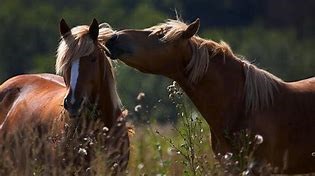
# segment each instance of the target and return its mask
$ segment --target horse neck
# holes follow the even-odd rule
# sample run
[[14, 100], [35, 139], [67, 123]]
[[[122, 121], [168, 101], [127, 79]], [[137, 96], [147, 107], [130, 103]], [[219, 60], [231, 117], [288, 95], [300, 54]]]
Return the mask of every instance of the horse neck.
[[101, 82], [100, 92], [99, 99], [99, 103], [100, 117], [99, 117], [105, 124], [108, 128], [112, 127], [116, 121], [117, 119], [121, 114], [121, 110], [120, 106], [121, 106], [120, 102], [120, 98], [119, 98], [116, 90], [116, 86], [115, 82], [110, 63], [107, 59], [104, 59], [104, 71], [104, 75]]
[[[242, 111], [244, 105], [243, 98], [245, 76], [243, 72], [243, 64], [240, 60], [236, 59], [231, 55], [226, 55], [224, 60], [222, 55], [220, 54], [211, 59], [207, 73], [204, 75], [203, 79], [194, 85], [191, 84], [188, 79], [183, 70], [175, 79], [190, 98], [210, 126], [213, 138], [221, 142], [221, 150], [229, 151], [228, 146], [223, 144], [226, 138], [225, 133], [231, 131], [236, 128], [237, 124], [241, 119], [239, 118], [244, 118], [244, 112]], [[225, 145], [226, 149], [223, 149]]]

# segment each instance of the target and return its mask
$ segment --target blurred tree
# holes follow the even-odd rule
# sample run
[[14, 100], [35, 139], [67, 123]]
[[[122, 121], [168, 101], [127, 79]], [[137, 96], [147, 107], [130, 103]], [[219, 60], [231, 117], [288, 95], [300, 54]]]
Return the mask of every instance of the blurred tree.
[[[245, 56], [260, 66], [286, 80], [294, 80], [314, 76], [315, 61], [314, 57], [315, 35], [314, 31], [315, 25], [315, 1], [311, 0], [290, 1], [282, 0], [275, 1], [267, 0], [197, 0], [193, 1], [185, 0], [91, 0], [45, 0], [0, 0], [0, 19], [1, 23], [0, 34], [0, 82], [14, 75], [31, 72], [54, 72], [55, 52], [59, 40], [58, 23], [61, 17], [65, 18], [71, 26], [89, 23], [95, 17], [101, 22], [107, 22], [116, 29], [131, 28], [144, 28], [163, 21], [168, 18], [174, 18], [177, 12], [186, 21], [192, 21], [197, 17], [201, 18], [201, 32], [203, 37], [218, 40], [222, 39], [231, 44], [233, 50]], [[148, 75], [137, 72], [121, 64], [117, 69], [118, 88], [123, 102], [132, 114], [137, 117], [134, 107], [140, 103], [135, 99], [139, 92], [144, 92], [146, 96], [142, 103], [143, 111], [148, 111], [145, 116], [163, 120], [176, 117], [175, 109], [167, 98], [166, 86], [170, 83], [167, 79], [158, 76]]]
[[202, 35], [215, 40], [218, 41], [223, 39], [231, 45], [233, 51], [238, 54], [242, 55], [250, 61], [262, 68], [267, 70], [279, 77], [287, 81], [291, 81], [315, 76], [314, 72], [315, 64], [314, 55], [315, 51], [311, 48], [315, 46], [315, 40], [311, 39], [300, 41], [293, 31], [289, 30], [282, 30], [266, 29], [258, 25], [245, 28], [237, 28], [221, 30], [209, 30], [204, 32]]
[[271, 0], [267, 0], [265, 3], [265, 15], [264, 13], [265, 19], [267, 25], [279, 28], [286, 28], [290, 27], [294, 28], [299, 38], [305, 38], [310, 36], [315, 37], [315, 31], [314, 33], [315, 24], [314, 20], [315, 16], [315, 10], [314, 12], [315, 4], [315, 0], [303, 0], [295, 1], [279, 0], [275, 1]]

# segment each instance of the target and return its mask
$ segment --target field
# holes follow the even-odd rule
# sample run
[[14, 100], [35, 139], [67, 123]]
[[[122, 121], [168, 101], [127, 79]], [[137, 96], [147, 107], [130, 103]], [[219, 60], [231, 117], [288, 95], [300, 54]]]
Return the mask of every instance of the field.
[[[171, 101], [176, 105], [179, 119], [177, 123], [171, 123], [167, 125], [159, 125], [153, 121], [149, 121], [146, 123], [134, 123], [130, 134], [130, 158], [128, 168], [126, 172], [127, 175], [154, 175], [158, 176], [171, 175], [190, 175], [194, 176], [199, 175], [249, 175], [250, 153], [250, 141], [247, 134], [242, 134], [238, 135], [239, 142], [235, 142], [235, 146], [239, 147], [240, 151], [238, 155], [233, 156], [229, 153], [218, 158], [221, 164], [214, 158], [211, 148], [209, 128], [206, 122], [201, 118], [181, 91], [176, 86], [172, 85], [168, 89]], [[111, 163], [110, 159], [113, 155], [109, 152], [104, 152], [104, 143], [103, 139], [107, 129], [101, 128], [97, 134], [92, 137], [85, 134], [91, 134], [99, 129], [96, 126], [83, 133], [77, 132], [65, 135], [71, 138], [65, 142], [61, 142], [63, 139], [57, 136], [47, 135], [38, 129], [32, 129], [28, 128], [17, 133], [14, 137], [5, 139], [0, 148], [0, 175], [86, 175], [87, 171], [93, 175], [109, 175], [109, 173], [117, 173], [113, 165], [107, 168], [105, 163]], [[90, 163], [86, 162], [86, 155], [91, 152], [95, 155]], [[138, 113], [141, 113], [141, 109], [137, 108]]]
[[[157, 125], [153, 122], [149, 122], [135, 128], [135, 134], [131, 139], [131, 155], [128, 173], [131, 175], [154, 175], [158, 176], [175, 175], [199, 176], [210, 175], [252, 175], [251, 170], [252, 154], [262, 142], [261, 136], [254, 136], [254, 138], [246, 131], [242, 131], [238, 134], [235, 134], [235, 139], [231, 139], [233, 146], [238, 153], [233, 156], [231, 153], [221, 154], [215, 160], [211, 147], [211, 138], [209, 126], [205, 120], [196, 112], [191, 103], [183, 94], [181, 89], [174, 84], [168, 87], [169, 97], [176, 106], [178, 114], [179, 121], [175, 124], [161, 126]], [[269, 175], [270, 171], [266, 166], [258, 172], [262, 175]]]

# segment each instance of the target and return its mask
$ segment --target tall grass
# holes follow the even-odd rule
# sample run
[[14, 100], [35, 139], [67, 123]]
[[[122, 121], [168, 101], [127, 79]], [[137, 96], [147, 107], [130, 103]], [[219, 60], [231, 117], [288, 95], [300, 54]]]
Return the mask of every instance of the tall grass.
[[178, 175], [220, 175], [221, 172], [218, 164], [213, 157], [214, 156], [210, 148], [210, 136], [209, 129], [206, 122], [203, 120], [197, 112], [193, 110], [190, 102], [183, 94], [174, 81], [172, 85], [168, 86], [169, 98], [176, 105], [179, 120], [176, 124], [172, 124], [160, 126], [155, 123], [149, 123], [136, 127], [135, 137], [131, 139], [131, 158], [129, 166], [129, 175]]
[[[117, 150], [119, 147], [118, 142], [122, 136], [127, 137], [126, 134], [119, 134], [119, 129], [108, 131], [108, 128], [96, 123], [88, 124], [85, 123], [68, 127], [68, 132], [62, 135], [53, 135], [50, 133], [44, 132], [39, 128], [26, 128], [18, 132], [13, 136], [3, 138], [0, 142], [0, 175], [10, 175], [14, 176], [27, 175], [129, 175], [133, 176], [142, 175], [154, 175], [158, 176], [175, 175], [197, 176], [218, 175], [253, 175], [252, 169], [254, 165], [253, 153], [262, 142], [261, 136], [254, 136], [246, 130], [236, 133], [228, 139], [233, 145], [234, 150], [239, 152], [223, 154], [215, 157], [211, 149], [209, 126], [194, 109], [188, 98], [184, 96], [180, 89], [175, 82], [167, 88], [170, 100], [176, 105], [177, 110], [178, 122], [173, 124], [163, 125], [157, 124], [154, 120], [143, 123], [136, 124], [134, 128], [135, 133], [130, 139], [130, 157], [128, 167], [126, 171], [122, 171], [117, 161], [128, 158], [128, 153], [124, 153], [121, 157], [121, 151]], [[141, 114], [141, 107], [146, 106], [141, 104], [134, 109]], [[123, 119], [118, 126], [125, 125], [125, 121]], [[139, 101], [143, 98], [145, 94], [141, 94]], [[147, 113], [143, 112], [144, 117]]]
[[114, 126], [110, 130], [97, 120], [87, 119], [77, 119], [68, 125], [63, 133], [48, 131], [44, 126], [32, 126], [24, 125], [22, 129], [18, 129], [12, 134], [1, 134], [0, 147], [0, 175], [11, 176], [46, 175], [54, 175], [58, 176], [63, 175], [120, 175], [125, 173], [124, 168], [124, 161], [128, 161], [129, 153], [128, 142], [128, 131], [125, 125], [125, 119], [120, 118]]
[[234, 133], [232, 137], [226, 137], [232, 145], [234, 154], [228, 153], [215, 156], [211, 149], [210, 134], [210, 130], [208, 124], [195, 110], [192, 104], [175, 82], [167, 88], [170, 100], [176, 105], [178, 115], [178, 122], [174, 124], [160, 126], [151, 122], [135, 127], [136, 133], [135, 137], [131, 139], [131, 159], [129, 165], [129, 175], [184, 175], [190, 176], [223, 175], [270, 175], [270, 171], [268, 167], [262, 167], [254, 173], [253, 171], [255, 164], [253, 156], [255, 151], [263, 141], [262, 136], [250, 134], [249, 130], [244, 130]]

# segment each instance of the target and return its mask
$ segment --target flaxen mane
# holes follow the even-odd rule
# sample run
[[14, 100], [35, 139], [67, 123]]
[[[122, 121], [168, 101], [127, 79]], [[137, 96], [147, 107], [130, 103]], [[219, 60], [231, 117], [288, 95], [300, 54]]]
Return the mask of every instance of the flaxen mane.
[[[71, 29], [71, 31], [66, 37], [62, 37], [60, 41], [59, 46], [57, 50], [56, 71], [57, 74], [62, 75], [69, 66], [72, 61], [91, 54], [94, 50], [95, 49], [95, 45], [93, 41], [89, 36], [88, 34], [89, 30], [89, 26], [83, 25], [82, 26], [78, 26]], [[98, 44], [102, 49], [106, 50], [105, 45], [104, 47], [105, 42], [109, 39], [114, 32], [109, 26], [102, 27], [105, 25], [102, 25], [99, 31]]]
[[[72, 61], [81, 57], [90, 55], [95, 49], [96, 45], [95, 45], [93, 40], [89, 37], [89, 26], [84, 25], [78, 26], [71, 29], [71, 33], [69, 33], [66, 37], [62, 37], [57, 51], [56, 70], [56, 74], [63, 75], [66, 70], [70, 67]], [[100, 25], [97, 45], [104, 51], [108, 49], [105, 46], [106, 41], [116, 32], [112, 30], [109, 25], [104, 23]], [[112, 86], [111, 90], [112, 90], [111, 94], [113, 102], [117, 107], [115, 108], [119, 108], [122, 106], [121, 101], [117, 93], [116, 88], [116, 84], [114, 80], [115, 78], [113, 72], [113, 68], [110, 60], [106, 62], [109, 66], [111, 75], [104, 73], [104, 76], [111, 77], [106, 79], [111, 86]], [[104, 58], [107, 59], [109, 58]]]
[[[228, 44], [227, 44], [221, 40], [219, 44], [211, 40], [206, 40], [201, 38], [197, 36], [193, 36], [189, 41], [192, 51], [192, 57], [189, 63], [186, 67], [186, 72], [189, 74], [188, 79], [191, 84], [196, 84], [207, 74], [210, 61], [210, 59], [219, 54], [221, 54], [223, 57], [225, 63], [225, 57], [232, 57], [236, 59], [241, 60], [244, 64], [245, 84], [244, 82], [245, 102], [246, 112], [249, 113], [253, 111], [260, 110], [267, 107], [271, 106], [273, 102], [274, 96], [278, 89], [278, 85], [283, 81], [270, 73], [264, 70], [258, 68], [241, 57], [235, 56]], [[182, 32], [187, 29], [188, 25], [179, 20], [172, 20], [170, 19], [165, 22], [149, 28], [144, 30], [152, 31], [152, 34], [163, 34], [161, 40], [166, 41], [170, 41], [175, 40], [181, 37]]]

